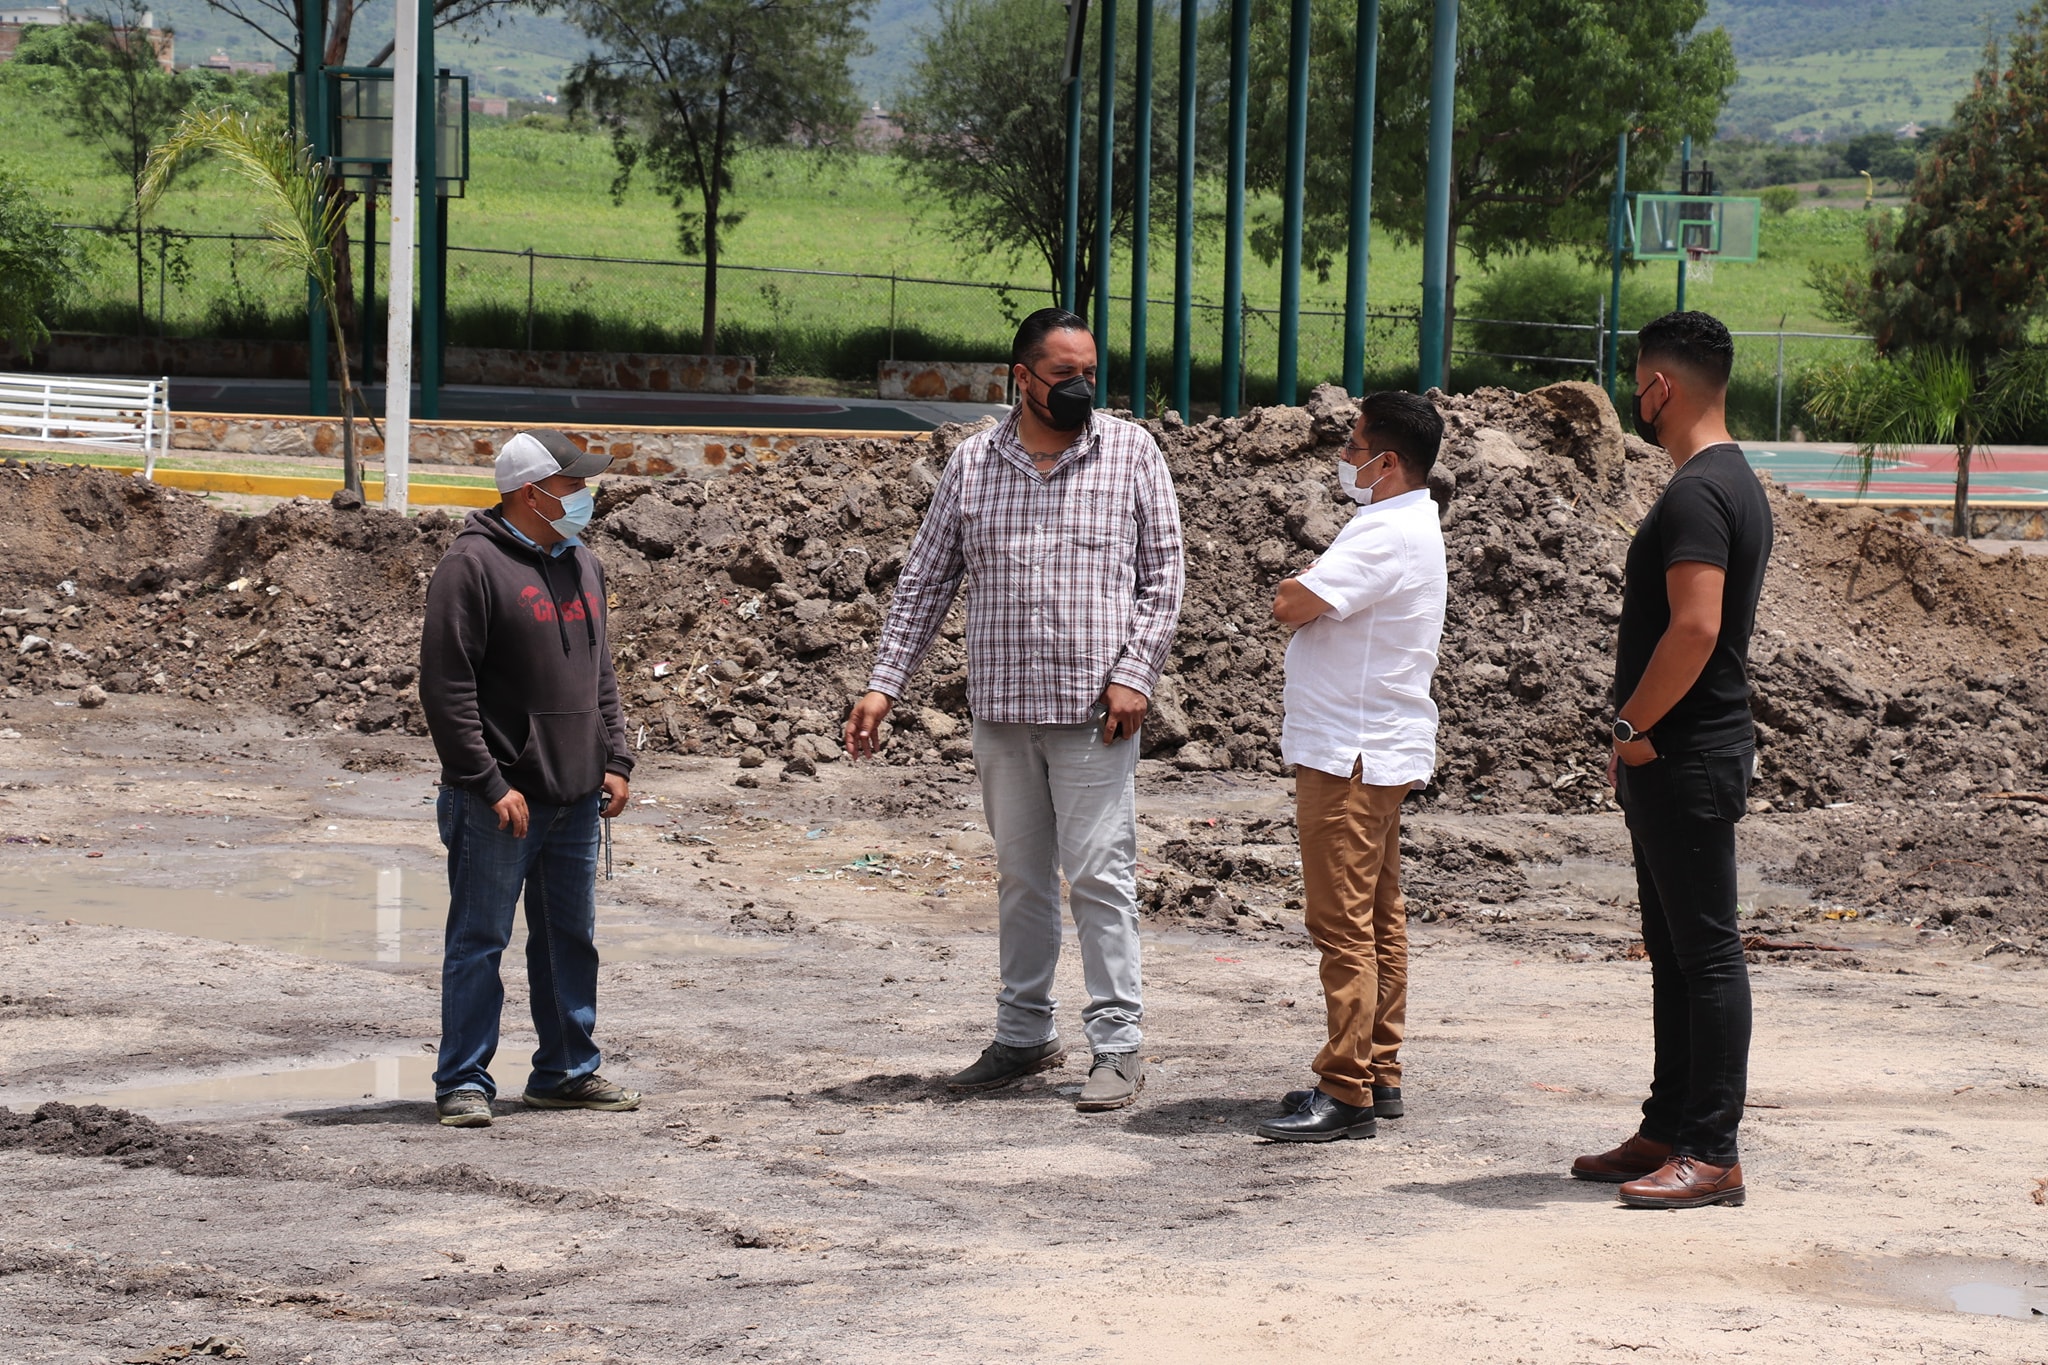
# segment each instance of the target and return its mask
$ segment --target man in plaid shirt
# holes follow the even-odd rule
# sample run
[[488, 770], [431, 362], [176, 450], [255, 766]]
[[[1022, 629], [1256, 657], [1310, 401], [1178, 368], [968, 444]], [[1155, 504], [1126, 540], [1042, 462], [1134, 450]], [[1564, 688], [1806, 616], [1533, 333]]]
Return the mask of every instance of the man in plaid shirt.
[[1023, 320], [1013, 348], [1013, 374], [1021, 399], [1006, 422], [965, 440], [950, 457], [901, 572], [869, 684], [845, 725], [846, 748], [856, 757], [876, 752], [882, 722], [933, 642], [964, 576], [968, 579], [967, 650], [974, 755], [998, 862], [1001, 977], [994, 1042], [948, 1085], [961, 1091], [993, 1089], [1064, 1063], [1051, 990], [1061, 946], [1059, 883], [1065, 871], [1090, 999], [1081, 1019], [1094, 1059], [1077, 1107], [1087, 1112], [1131, 1104], [1142, 1082], [1140, 942], [1137, 929], [1134, 777], [1140, 727], [1168, 654], [1183, 595], [1182, 535], [1172, 482], [1159, 447], [1143, 428], [1092, 409], [1097, 349], [1082, 319], [1066, 310], [1044, 309]]

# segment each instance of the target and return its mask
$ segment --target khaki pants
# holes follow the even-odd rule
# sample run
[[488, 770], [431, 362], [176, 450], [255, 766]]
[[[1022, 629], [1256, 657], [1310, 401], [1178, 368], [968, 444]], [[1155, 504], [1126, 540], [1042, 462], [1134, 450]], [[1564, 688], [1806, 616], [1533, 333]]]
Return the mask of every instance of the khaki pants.
[[1399, 816], [1408, 786], [1375, 786], [1305, 768], [1296, 768], [1297, 820], [1305, 888], [1305, 928], [1320, 951], [1329, 1040], [1312, 1064], [1324, 1093], [1348, 1105], [1371, 1105], [1370, 1086], [1398, 1086], [1402, 1077], [1397, 1053], [1404, 1034], [1407, 975], [1406, 907], [1399, 888]]

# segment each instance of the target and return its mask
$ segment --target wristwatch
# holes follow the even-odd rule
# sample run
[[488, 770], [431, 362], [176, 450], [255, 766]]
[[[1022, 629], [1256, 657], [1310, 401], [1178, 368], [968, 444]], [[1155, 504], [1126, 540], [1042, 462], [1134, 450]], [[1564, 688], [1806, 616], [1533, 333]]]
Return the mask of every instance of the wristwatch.
[[1611, 733], [1617, 743], [1626, 744], [1649, 738], [1649, 731], [1638, 729], [1624, 718], [1617, 716], [1611, 724]]

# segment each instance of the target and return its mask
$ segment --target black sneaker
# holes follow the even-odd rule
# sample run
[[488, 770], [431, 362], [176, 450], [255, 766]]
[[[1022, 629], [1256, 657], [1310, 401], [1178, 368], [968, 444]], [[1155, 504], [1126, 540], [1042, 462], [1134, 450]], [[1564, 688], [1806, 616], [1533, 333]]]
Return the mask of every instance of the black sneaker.
[[1026, 1047], [1019, 1047], [996, 1042], [990, 1044], [975, 1063], [945, 1080], [948, 1090], [959, 1092], [987, 1091], [1012, 1084], [1031, 1074], [1056, 1069], [1064, 1064], [1065, 1049], [1056, 1036], [1043, 1043]]

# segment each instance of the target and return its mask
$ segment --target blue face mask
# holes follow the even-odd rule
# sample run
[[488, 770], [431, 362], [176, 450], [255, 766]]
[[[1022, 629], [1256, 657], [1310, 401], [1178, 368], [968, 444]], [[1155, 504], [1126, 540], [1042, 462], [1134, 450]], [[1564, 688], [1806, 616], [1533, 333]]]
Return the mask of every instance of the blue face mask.
[[554, 499], [562, 509], [560, 516], [549, 521], [550, 526], [565, 539], [575, 538], [588, 526], [594, 513], [594, 496], [587, 488], [578, 490], [564, 497], [560, 497], [536, 486], [536, 491]]

